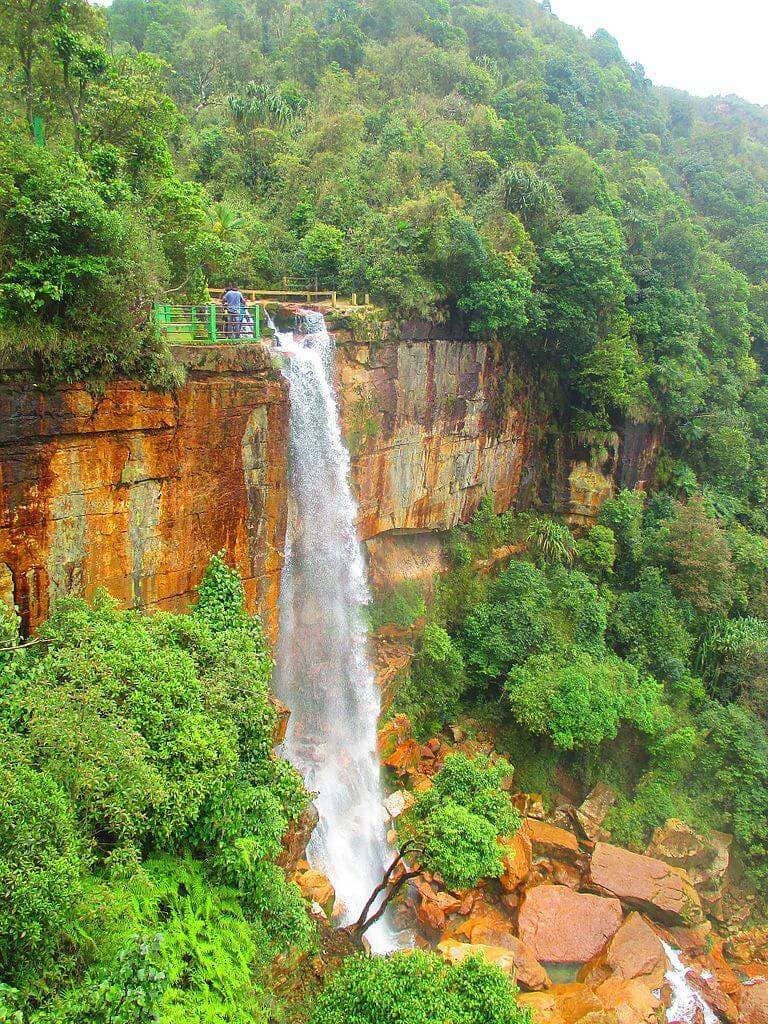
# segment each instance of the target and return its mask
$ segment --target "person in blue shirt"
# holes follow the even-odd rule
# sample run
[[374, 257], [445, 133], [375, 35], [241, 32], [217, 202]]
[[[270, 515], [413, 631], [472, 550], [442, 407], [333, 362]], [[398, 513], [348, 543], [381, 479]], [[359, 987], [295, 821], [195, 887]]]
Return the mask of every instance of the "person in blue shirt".
[[224, 332], [224, 337], [235, 338], [240, 338], [240, 327], [243, 316], [243, 310], [247, 311], [246, 303], [242, 292], [238, 290], [234, 284], [230, 284], [222, 297], [222, 304], [225, 313]]

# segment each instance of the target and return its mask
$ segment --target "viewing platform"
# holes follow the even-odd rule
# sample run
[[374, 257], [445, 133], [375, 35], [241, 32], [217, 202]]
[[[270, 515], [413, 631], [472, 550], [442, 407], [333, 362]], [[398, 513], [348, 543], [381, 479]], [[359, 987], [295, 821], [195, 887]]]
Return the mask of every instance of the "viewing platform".
[[323, 312], [345, 313], [368, 307], [370, 303], [369, 295], [365, 294], [363, 303], [359, 303], [357, 294], [341, 299], [336, 291], [326, 291], [302, 287], [288, 282], [283, 288], [269, 289], [239, 289], [246, 302], [246, 308], [240, 317], [227, 313], [222, 304], [224, 288], [208, 288], [209, 301], [194, 304], [156, 303], [154, 307], [154, 318], [159, 331], [173, 344], [180, 345], [245, 343], [261, 338], [261, 307], [277, 306], [293, 313], [308, 307]]

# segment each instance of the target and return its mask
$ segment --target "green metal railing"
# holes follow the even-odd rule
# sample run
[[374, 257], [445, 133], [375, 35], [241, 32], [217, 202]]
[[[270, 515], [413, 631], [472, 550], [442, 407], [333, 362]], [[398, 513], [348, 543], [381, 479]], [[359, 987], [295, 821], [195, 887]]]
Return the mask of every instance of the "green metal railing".
[[155, 321], [161, 333], [174, 344], [196, 344], [243, 343], [260, 338], [260, 307], [256, 304], [250, 305], [242, 315], [229, 314], [220, 306], [215, 303], [185, 305], [157, 303], [154, 308]]

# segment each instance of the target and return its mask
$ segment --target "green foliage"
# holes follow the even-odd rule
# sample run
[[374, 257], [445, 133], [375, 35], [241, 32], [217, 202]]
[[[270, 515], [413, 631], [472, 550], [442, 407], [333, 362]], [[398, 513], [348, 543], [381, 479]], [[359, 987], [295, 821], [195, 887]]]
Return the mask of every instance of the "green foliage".
[[446, 758], [442, 768], [435, 777], [433, 787], [418, 797], [407, 823], [423, 850], [423, 859], [430, 869], [440, 874], [449, 887], [466, 888], [477, 884], [480, 879], [499, 876], [502, 871], [500, 837], [512, 837], [519, 827], [521, 818], [501, 786], [512, 773], [511, 766], [502, 760], [492, 764], [484, 755], [471, 759], [462, 754], [453, 754]]
[[599, 581], [610, 577], [613, 572], [616, 559], [617, 547], [615, 535], [608, 526], [596, 525], [589, 530], [586, 535], [576, 542], [575, 551], [578, 562], [584, 569], [590, 577]]
[[567, 526], [552, 519], [537, 519], [532, 525], [526, 538], [529, 549], [541, 563], [572, 563], [575, 552], [575, 545], [573, 536]]
[[449, 1020], [454, 1024], [525, 1024], [529, 1019], [528, 1013], [517, 1006], [515, 988], [498, 968], [479, 958], [472, 957], [456, 965], [447, 964], [433, 952], [416, 951], [407, 955], [402, 953], [386, 957], [372, 957], [361, 954], [349, 959], [331, 978], [316, 1002], [310, 1017], [311, 1024], [342, 1024], [349, 1021], [361, 1024], [440, 1024]]
[[[0, 962], [8, 979], [50, 987], [52, 1022], [199, 1021], [221, 1020], [237, 1024], [264, 1019], [257, 975], [277, 952], [302, 951], [312, 943], [313, 930], [302, 895], [276, 863], [288, 825], [306, 806], [307, 795], [296, 771], [271, 753], [276, 714], [268, 688], [271, 666], [259, 621], [246, 614], [242, 582], [218, 555], [213, 558], [200, 586], [200, 600], [191, 614], [146, 616], [121, 610], [106, 594], [97, 594], [92, 605], [76, 599], [61, 601], [39, 632], [46, 644], [13, 653], [0, 666], [0, 732], [12, 757], [0, 774], [0, 868], [3, 890], [13, 895], [0, 916]], [[15, 633], [14, 616], [6, 616], [9, 637]]]
[[407, 714], [417, 735], [433, 734], [446, 724], [456, 720], [458, 716], [462, 697], [467, 687], [463, 658], [449, 634], [440, 625], [427, 622], [411, 662], [409, 678], [398, 689], [395, 706]]
[[374, 631], [391, 624], [401, 630], [410, 629], [426, 612], [423, 585], [417, 581], [402, 580], [378, 594], [375, 600], [368, 608], [368, 619], [370, 628]]
[[633, 668], [617, 659], [607, 658], [597, 661], [585, 651], [575, 648], [564, 659], [557, 655], [546, 654], [531, 657], [523, 667], [513, 669], [510, 673], [505, 688], [513, 713], [517, 720], [532, 732], [551, 736], [554, 745], [568, 751], [578, 747], [599, 745], [604, 739], [615, 739], [621, 720], [630, 720], [646, 729], [652, 729], [653, 714], [660, 695], [650, 681], [640, 680]]
[[74, 814], [64, 791], [49, 777], [24, 764], [14, 764], [12, 760], [0, 769], [0, 889], [4, 896], [0, 908], [0, 967], [4, 979], [17, 983], [46, 964], [61, 942], [80, 894], [81, 875], [87, 864], [87, 851], [78, 832]]

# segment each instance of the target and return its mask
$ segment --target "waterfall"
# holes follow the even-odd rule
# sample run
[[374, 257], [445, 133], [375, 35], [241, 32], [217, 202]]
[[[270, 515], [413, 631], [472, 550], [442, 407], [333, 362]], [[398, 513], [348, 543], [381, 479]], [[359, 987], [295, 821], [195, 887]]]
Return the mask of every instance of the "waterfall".
[[[369, 599], [366, 568], [356, 525], [356, 506], [349, 483], [349, 456], [341, 434], [337, 405], [332, 383], [333, 344], [321, 315], [313, 314], [304, 321], [309, 332], [304, 338], [274, 332], [290, 387], [289, 510], [284, 569], [281, 584], [279, 636], [276, 654], [275, 692], [292, 710], [282, 753], [301, 771], [309, 790], [315, 792], [319, 818], [306, 854], [311, 864], [329, 877], [344, 908], [342, 923], [354, 922], [393, 855], [388, 845], [376, 742], [380, 700], [371, 666], [363, 610]], [[374, 952], [386, 952], [399, 945], [386, 915], [366, 933]]]
[[682, 961], [679, 952], [662, 940], [668, 963], [668, 968], [664, 975], [671, 989], [671, 1004], [665, 1013], [669, 1024], [696, 1024], [699, 1020], [705, 1024], [718, 1024], [718, 1018], [701, 994], [690, 984], [687, 978], [688, 969]]

